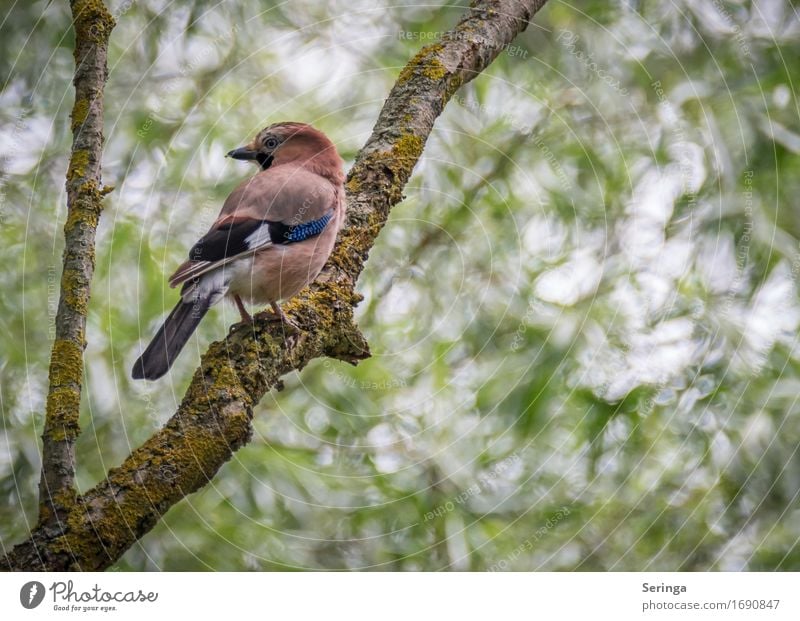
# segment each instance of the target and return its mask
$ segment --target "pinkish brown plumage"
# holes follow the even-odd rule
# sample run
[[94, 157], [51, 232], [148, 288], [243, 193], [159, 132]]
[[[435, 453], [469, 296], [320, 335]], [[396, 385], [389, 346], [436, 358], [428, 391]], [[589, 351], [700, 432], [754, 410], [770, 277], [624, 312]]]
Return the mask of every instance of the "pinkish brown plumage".
[[178, 268], [168, 281], [172, 287], [182, 284], [181, 299], [133, 368], [134, 379], [157, 379], [166, 372], [208, 309], [226, 295], [235, 301], [244, 321], [251, 320], [241, 301], [271, 305], [277, 317], [286, 322], [277, 302], [293, 297], [317, 277], [330, 254], [344, 219], [343, 163], [334, 146], [324, 134], [306, 124], [287, 122], [272, 125], [262, 130], [250, 144], [227, 153], [231, 158], [257, 161], [261, 171], [238, 186], [226, 200], [217, 219], [208, 231], [190, 251], [190, 258]]

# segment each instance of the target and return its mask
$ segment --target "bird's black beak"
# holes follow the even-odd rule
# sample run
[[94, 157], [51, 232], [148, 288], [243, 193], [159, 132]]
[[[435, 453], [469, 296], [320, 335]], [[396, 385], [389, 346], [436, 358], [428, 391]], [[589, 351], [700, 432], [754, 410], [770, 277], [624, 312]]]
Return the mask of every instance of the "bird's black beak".
[[225, 155], [228, 157], [239, 160], [254, 160], [258, 158], [259, 152], [255, 150], [251, 149], [247, 147], [241, 147], [230, 151]]

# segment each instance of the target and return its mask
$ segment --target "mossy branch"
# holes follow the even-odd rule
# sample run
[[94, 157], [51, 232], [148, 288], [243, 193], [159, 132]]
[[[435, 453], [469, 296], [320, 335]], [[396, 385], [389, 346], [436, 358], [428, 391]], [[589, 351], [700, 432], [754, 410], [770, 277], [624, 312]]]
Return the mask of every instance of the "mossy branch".
[[74, 509], [77, 493], [74, 485], [75, 467], [74, 445], [78, 435], [86, 322], [94, 264], [95, 235], [102, 207], [101, 159], [103, 144], [103, 91], [107, 76], [107, 53], [109, 37], [115, 22], [101, 0], [72, 0], [71, 5], [75, 35], [75, 71], [74, 76], [75, 100], [71, 115], [73, 139], [66, 180], [67, 200], [67, 218], [64, 228], [65, 242], [59, 301], [55, 322], [55, 339], [51, 352], [45, 422], [43, 433], [42, 469], [39, 487], [39, 525], [59, 528]]
[[8, 569], [96, 570], [108, 567], [153, 526], [172, 505], [209, 482], [223, 464], [251, 438], [253, 408], [270, 389], [279, 385], [282, 374], [301, 369], [312, 359], [326, 355], [353, 363], [370, 355], [368, 345], [353, 321], [353, 310], [361, 299], [354, 286], [392, 207], [402, 199], [402, 193], [435, 122], [453, 93], [480, 73], [524, 29], [545, 0], [476, 1], [455, 28], [435, 44], [423, 48], [402, 71], [379, 116], [371, 136], [359, 154], [347, 178], [348, 218], [329, 262], [316, 282], [283, 308], [302, 331], [299, 337], [285, 341], [279, 325], [258, 318], [250, 328], [234, 327], [224, 341], [213, 343], [203, 358], [177, 412], [162, 429], [136, 450], [102, 482], [77, 499], [60, 528], [36, 528], [29, 540], [18, 545], [3, 562]]

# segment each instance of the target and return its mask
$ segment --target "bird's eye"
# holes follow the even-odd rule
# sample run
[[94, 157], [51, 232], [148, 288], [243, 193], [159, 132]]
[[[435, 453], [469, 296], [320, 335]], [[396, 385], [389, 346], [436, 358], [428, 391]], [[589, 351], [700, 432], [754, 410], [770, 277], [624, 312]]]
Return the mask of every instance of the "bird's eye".
[[273, 149], [277, 147], [278, 145], [278, 140], [275, 138], [269, 138], [265, 141], [264, 146], [269, 149]]

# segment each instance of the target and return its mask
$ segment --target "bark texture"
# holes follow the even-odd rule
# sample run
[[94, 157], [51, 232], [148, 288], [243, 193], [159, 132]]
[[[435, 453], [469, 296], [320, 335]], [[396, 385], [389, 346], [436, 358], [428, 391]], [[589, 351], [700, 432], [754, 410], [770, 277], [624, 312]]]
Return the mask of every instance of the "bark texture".
[[353, 321], [353, 311], [361, 298], [354, 288], [370, 251], [392, 208], [399, 200], [436, 120], [455, 90], [478, 75], [527, 25], [546, 0], [478, 0], [455, 27], [438, 42], [421, 49], [400, 74], [381, 111], [371, 136], [359, 154], [347, 180], [348, 218], [328, 264], [316, 282], [284, 307], [284, 311], [301, 329], [300, 337], [285, 342], [279, 325], [257, 319], [252, 327], [233, 329], [225, 340], [210, 345], [177, 411], [167, 424], [94, 488], [74, 500], [64, 519], [54, 526], [39, 525], [28, 540], [16, 546], [2, 562], [8, 570], [102, 570], [116, 561], [135, 541], [149, 531], [173, 504], [205, 485], [238, 448], [251, 439], [253, 409], [270, 388], [279, 387], [282, 374], [301, 369], [314, 358], [326, 356], [354, 363], [369, 356], [368, 345]]

